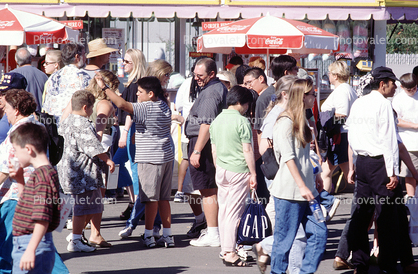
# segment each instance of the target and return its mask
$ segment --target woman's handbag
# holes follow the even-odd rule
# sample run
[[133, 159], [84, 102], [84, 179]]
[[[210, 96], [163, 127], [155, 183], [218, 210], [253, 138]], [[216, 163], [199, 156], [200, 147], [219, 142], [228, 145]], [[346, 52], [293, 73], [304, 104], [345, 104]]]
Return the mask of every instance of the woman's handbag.
[[241, 218], [238, 228], [237, 235], [237, 245], [252, 245], [259, 242], [272, 234], [272, 228], [271, 223], [262, 203], [259, 200], [255, 190], [252, 191], [251, 199], [244, 212]]
[[273, 147], [273, 142], [270, 138], [267, 139], [270, 145], [262, 156], [262, 160], [263, 162], [260, 167], [265, 177], [270, 180], [273, 180], [276, 175], [278, 170], [279, 170], [279, 165], [276, 160]]

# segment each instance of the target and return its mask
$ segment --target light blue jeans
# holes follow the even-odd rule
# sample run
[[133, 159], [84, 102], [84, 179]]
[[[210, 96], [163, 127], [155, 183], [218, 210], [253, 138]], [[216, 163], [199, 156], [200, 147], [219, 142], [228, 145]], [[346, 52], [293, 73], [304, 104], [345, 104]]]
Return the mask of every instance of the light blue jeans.
[[16, 205], [17, 205], [17, 200], [8, 200], [1, 204], [0, 205], [0, 273], [4, 274], [12, 272], [12, 256], [11, 256], [13, 248], [12, 223]]
[[[52, 232], [47, 232], [43, 237], [35, 251], [36, 256], [34, 268], [30, 272], [31, 273], [43, 273], [47, 274], [52, 272], [54, 266], [56, 249], [55, 249], [52, 236]], [[32, 233], [27, 235], [17, 236], [13, 236], [13, 250], [12, 254], [13, 262], [13, 274], [26, 273], [30, 273], [25, 270], [21, 270], [19, 266], [21, 258], [26, 250], [29, 243], [32, 237]]]
[[[327, 238], [327, 228], [324, 222], [318, 223], [312, 214], [308, 202], [304, 201], [293, 201], [274, 198], [275, 202], [276, 219], [276, 223], [274, 231], [274, 242], [271, 257], [272, 261], [271, 266], [271, 273], [285, 273], [289, 264], [289, 254], [301, 223], [303, 227], [307, 238], [307, 244], [305, 250], [304, 255], [300, 254], [303, 258], [301, 268], [299, 273], [315, 273], [325, 251]], [[316, 197], [317, 201], [320, 198]]]

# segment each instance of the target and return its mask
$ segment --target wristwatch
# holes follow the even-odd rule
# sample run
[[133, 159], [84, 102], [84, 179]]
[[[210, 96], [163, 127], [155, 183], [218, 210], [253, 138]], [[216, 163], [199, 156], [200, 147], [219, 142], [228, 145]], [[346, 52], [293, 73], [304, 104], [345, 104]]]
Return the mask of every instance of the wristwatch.
[[109, 89], [111, 88], [105, 83], [103, 84], [105, 85], [102, 89], [102, 91], [106, 91], [104, 90]]
[[200, 151], [194, 150], [193, 153], [194, 154], [200, 155], [202, 153]]

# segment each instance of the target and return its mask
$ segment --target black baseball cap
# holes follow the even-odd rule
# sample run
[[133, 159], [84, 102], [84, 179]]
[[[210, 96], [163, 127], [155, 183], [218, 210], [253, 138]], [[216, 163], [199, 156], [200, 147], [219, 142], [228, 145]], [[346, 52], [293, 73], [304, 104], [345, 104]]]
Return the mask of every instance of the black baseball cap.
[[6, 73], [2, 75], [0, 82], [0, 91], [3, 95], [7, 90], [12, 89], [26, 89], [27, 85], [27, 81], [25, 77], [22, 74], [14, 72], [9, 72], [11, 73]]
[[371, 73], [374, 79], [383, 79], [388, 78], [395, 81], [399, 81], [399, 80], [393, 72], [391, 68], [381, 66], [374, 69]]

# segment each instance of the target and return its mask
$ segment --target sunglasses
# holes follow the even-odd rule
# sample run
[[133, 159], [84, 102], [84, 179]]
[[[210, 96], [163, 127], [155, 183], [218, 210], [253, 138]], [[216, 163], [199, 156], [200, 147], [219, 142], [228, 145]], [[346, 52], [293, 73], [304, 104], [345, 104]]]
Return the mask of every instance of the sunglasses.
[[134, 62], [123, 59], [123, 63], [130, 64], [132, 64]]
[[48, 66], [47, 65], [58, 63], [56, 62], [44, 62], [44, 66]]

